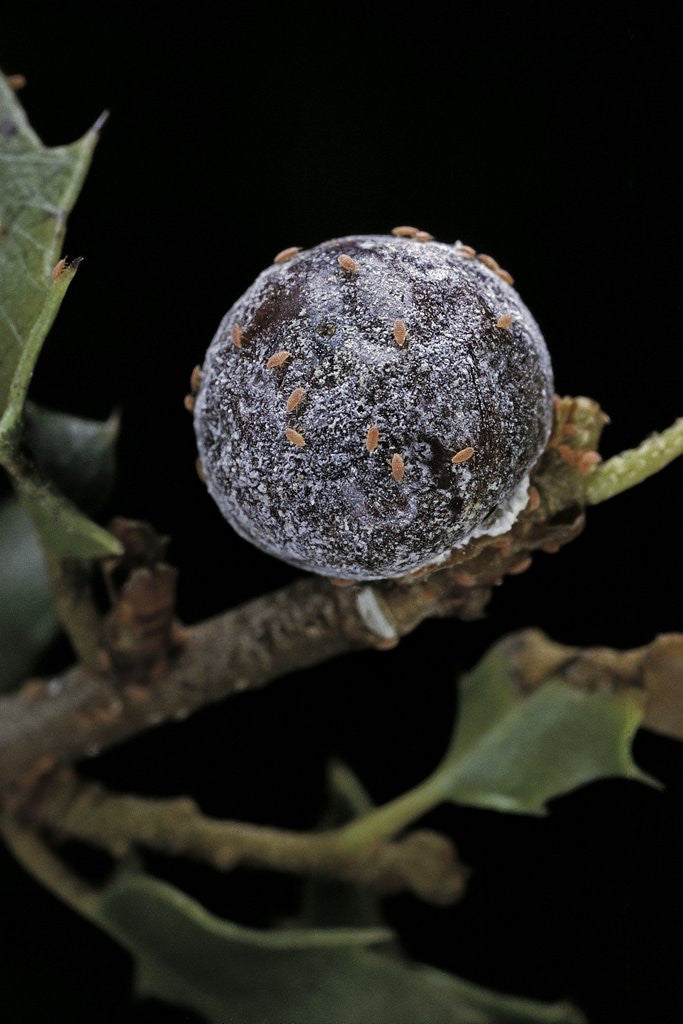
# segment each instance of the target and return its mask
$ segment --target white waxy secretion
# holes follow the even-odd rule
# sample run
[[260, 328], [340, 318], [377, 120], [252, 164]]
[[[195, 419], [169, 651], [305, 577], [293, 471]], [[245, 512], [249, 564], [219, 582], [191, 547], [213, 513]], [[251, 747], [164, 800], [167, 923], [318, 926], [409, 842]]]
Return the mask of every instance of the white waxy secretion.
[[472, 249], [433, 242], [426, 232], [416, 235], [362, 236], [338, 239], [294, 254], [266, 269], [225, 316], [204, 360], [194, 411], [200, 459], [210, 492], [227, 520], [239, 533], [268, 552], [305, 569], [344, 579], [368, 580], [400, 576], [442, 559], [473, 536], [507, 530], [526, 502], [529, 471], [545, 447], [551, 428], [553, 383], [549, 356], [536, 322], [491, 257], [472, 258]]

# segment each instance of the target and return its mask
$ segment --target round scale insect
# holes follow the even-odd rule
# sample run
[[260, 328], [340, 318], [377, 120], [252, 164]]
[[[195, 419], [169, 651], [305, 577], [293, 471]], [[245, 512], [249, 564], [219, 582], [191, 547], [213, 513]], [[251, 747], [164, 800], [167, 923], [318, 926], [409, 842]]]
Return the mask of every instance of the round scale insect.
[[528, 501], [529, 472], [544, 448], [551, 430], [553, 385], [549, 355], [538, 327], [512, 285], [512, 278], [489, 256], [478, 257], [469, 246], [436, 243], [428, 234], [403, 227], [392, 236], [354, 236], [329, 241], [308, 250], [285, 249], [226, 314], [207, 352], [194, 404], [194, 419], [201, 465], [210, 494], [235, 530], [260, 548], [296, 566], [325, 575], [357, 580], [398, 577], [442, 559], [473, 536], [505, 532]]

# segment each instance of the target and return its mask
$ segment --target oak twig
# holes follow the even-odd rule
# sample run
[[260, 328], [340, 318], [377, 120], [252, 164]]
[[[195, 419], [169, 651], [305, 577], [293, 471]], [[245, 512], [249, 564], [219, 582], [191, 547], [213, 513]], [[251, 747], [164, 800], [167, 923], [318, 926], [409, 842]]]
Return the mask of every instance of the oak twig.
[[171, 655], [164, 677], [130, 682], [115, 672], [97, 677], [79, 665], [46, 682], [31, 681], [15, 694], [0, 698], [0, 787], [10, 804], [21, 803], [36, 781], [61, 764], [70, 764], [167, 720], [184, 718], [202, 706], [354, 650], [370, 647], [389, 649], [427, 617], [454, 616], [466, 620], [480, 616], [496, 583], [529, 567], [533, 551], [553, 552], [578, 535], [583, 527], [586, 484], [595, 471], [595, 451], [606, 417], [598, 405], [587, 398], [557, 399], [554, 434], [532, 477], [528, 506], [508, 533], [497, 537], [481, 537], [454, 551], [450, 560], [433, 573], [422, 570], [399, 581], [336, 588], [326, 579], [311, 576], [187, 629], [182, 646]]
[[636, 448], [622, 452], [594, 469], [586, 481], [586, 504], [591, 505], [600, 503], [636, 485], [662, 469], [676, 458], [683, 454], [683, 417], [681, 417], [661, 433], [655, 433], [646, 439]]
[[32, 823], [49, 829], [58, 837], [77, 838], [107, 850], [115, 857], [123, 857], [136, 845], [205, 862], [222, 871], [232, 870], [240, 864], [305, 875], [330, 877], [369, 887], [385, 895], [408, 890], [433, 905], [453, 904], [463, 893], [468, 871], [459, 863], [453, 844], [445, 837], [423, 828], [396, 841], [371, 843], [352, 851], [341, 850], [336, 842], [337, 829], [315, 833], [302, 833], [206, 817], [190, 798], [154, 799], [133, 795], [112, 794], [95, 782], [79, 782], [68, 768], [52, 775], [32, 800], [29, 811]]
[[0, 813], [0, 835], [21, 865], [45, 888], [71, 908], [96, 924], [96, 891], [81, 879], [75, 876], [36, 834], [34, 831], [21, 825], [10, 813]]

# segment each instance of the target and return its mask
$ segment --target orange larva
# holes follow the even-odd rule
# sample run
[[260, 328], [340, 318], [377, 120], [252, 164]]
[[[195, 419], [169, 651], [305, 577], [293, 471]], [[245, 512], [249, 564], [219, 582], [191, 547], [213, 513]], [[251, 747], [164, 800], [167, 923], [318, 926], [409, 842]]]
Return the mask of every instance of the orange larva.
[[202, 466], [201, 461], [198, 457], [195, 461], [195, 469], [198, 476], [201, 481], [204, 482], [206, 481], [206, 476]]
[[525, 556], [511, 565], [507, 570], [508, 574], [516, 575], [522, 573], [531, 566], [532, 562], [531, 556]]
[[231, 335], [234, 346], [238, 348], [242, 347], [243, 336], [243, 332], [242, 327], [238, 324], [234, 324], [231, 328]]
[[477, 256], [478, 260], [486, 266], [497, 273], [500, 271], [499, 265], [495, 259], [487, 254], [483, 254], [479, 253]]
[[491, 540], [491, 546], [500, 551], [504, 556], [509, 554], [513, 551], [514, 543], [508, 535]]
[[194, 408], [195, 402], [194, 396], [191, 394], [186, 394], [184, 398], [184, 407], [188, 412], [192, 412]]
[[603, 460], [597, 451], [585, 451], [578, 459], [576, 466], [578, 472], [582, 475], [586, 475], [592, 467]]
[[474, 448], [469, 446], [460, 450], [452, 456], [451, 463], [458, 464], [467, 461], [475, 454]]
[[498, 267], [496, 270], [497, 275], [508, 284], [512, 286], [514, 283], [514, 279], [511, 274], [502, 268]]
[[399, 483], [403, 481], [405, 473], [405, 466], [404, 461], [401, 455], [397, 453], [394, 453], [391, 461], [391, 469], [394, 480]]
[[301, 247], [292, 246], [294, 247], [289, 247], [279, 252], [274, 258], [273, 262], [278, 264], [286, 262], [291, 259], [301, 251]]
[[306, 443], [304, 437], [297, 431], [291, 428], [285, 428], [284, 434], [289, 442], [296, 446], [303, 447]]
[[26, 77], [22, 74], [18, 73], [8, 75], [6, 79], [9, 86], [14, 92], [16, 92], [24, 88], [26, 84]]
[[540, 506], [541, 500], [539, 490], [534, 486], [530, 486], [528, 493], [527, 511], [532, 512], [536, 510]]
[[299, 404], [302, 400], [305, 394], [305, 389], [298, 387], [292, 391], [287, 400], [286, 405], [287, 412], [293, 411]]
[[407, 337], [407, 329], [405, 324], [401, 319], [394, 321], [393, 332], [394, 340], [399, 347], [403, 346]]
[[266, 368], [269, 369], [279, 367], [289, 359], [291, 354], [288, 350], [282, 350], [269, 357], [266, 363]]
[[379, 639], [374, 642], [373, 645], [374, 650], [379, 651], [388, 651], [394, 649], [399, 645], [400, 639], [399, 637], [391, 637], [386, 639]]
[[377, 447], [379, 442], [379, 429], [377, 425], [372, 425], [367, 432], [365, 444], [367, 451], [370, 452], [374, 451]]
[[578, 456], [576, 452], [568, 446], [563, 444], [557, 445], [557, 451], [565, 462], [572, 467], [576, 467], [577, 460]]
[[57, 281], [66, 267], [66, 261], [63, 257], [56, 264], [52, 271], [52, 280]]
[[427, 231], [419, 230], [413, 235], [414, 240], [421, 242], [425, 242], [432, 241], [435, 237]]
[[350, 274], [356, 273], [357, 269], [356, 261], [346, 254], [341, 254], [338, 258], [338, 263], [342, 270]]
[[504, 313], [499, 316], [496, 321], [496, 327], [502, 329], [506, 329], [510, 327], [514, 322], [514, 318], [513, 314], [509, 313]]
[[392, 229], [391, 234], [397, 237], [407, 237], [414, 238], [418, 233], [419, 229], [409, 226], [399, 226]]
[[201, 367], [197, 364], [192, 371], [190, 379], [190, 389], [192, 394], [196, 395], [201, 382]]

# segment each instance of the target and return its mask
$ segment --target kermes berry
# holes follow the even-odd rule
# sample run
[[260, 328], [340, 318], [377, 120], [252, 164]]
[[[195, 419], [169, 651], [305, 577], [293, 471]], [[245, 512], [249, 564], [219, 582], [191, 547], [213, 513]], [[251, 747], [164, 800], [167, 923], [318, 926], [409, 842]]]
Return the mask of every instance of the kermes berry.
[[365, 580], [400, 576], [437, 561], [475, 535], [504, 533], [527, 502], [530, 470], [545, 447], [551, 429], [553, 385], [549, 355], [538, 327], [512, 285], [510, 276], [489, 256], [478, 257], [469, 246], [436, 243], [425, 233], [346, 237], [305, 250], [285, 249], [226, 314], [207, 353], [194, 406], [199, 455], [209, 491], [227, 520], [241, 535], [269, 553], [304, 569], [335, 577]]

